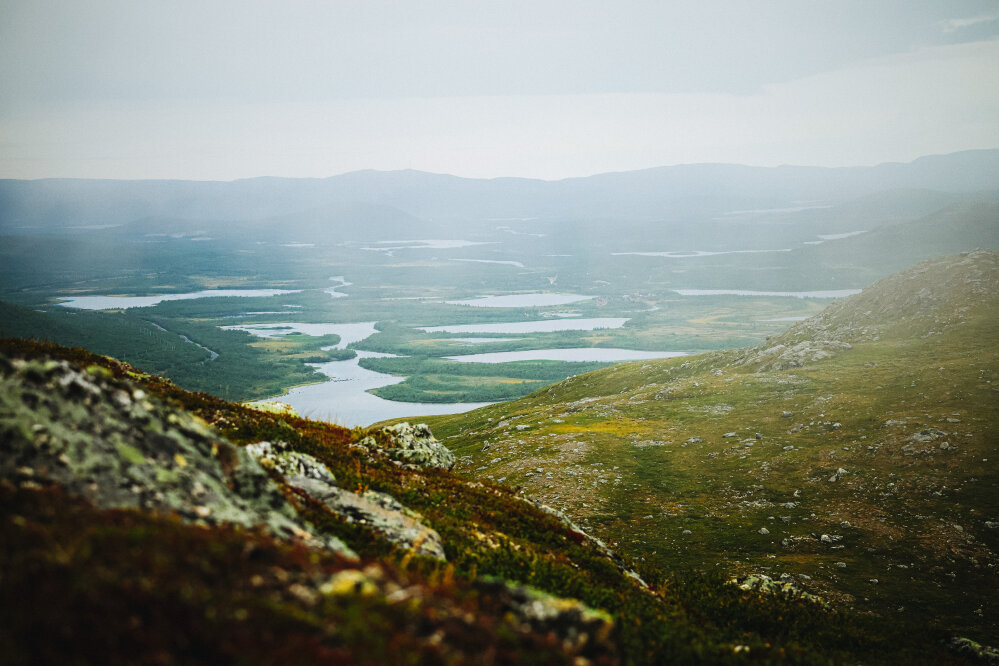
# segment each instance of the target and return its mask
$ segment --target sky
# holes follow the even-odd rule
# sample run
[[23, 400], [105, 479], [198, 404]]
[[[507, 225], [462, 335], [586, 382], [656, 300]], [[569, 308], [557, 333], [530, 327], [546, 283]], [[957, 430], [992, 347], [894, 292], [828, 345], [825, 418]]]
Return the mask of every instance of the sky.
[[836, 166], [867, 165], [977, 148], [999, 148], [999, 0], [643, 0], [197, 0], [0, 0], [0, 178], [78, 177], [225, 180], [258, 176], [323, 177], [360, 169], [414, 169], [472, 177], [514, 176], [553, 179], [682, 163], [724, 162], [766, 166], [785, 164]]

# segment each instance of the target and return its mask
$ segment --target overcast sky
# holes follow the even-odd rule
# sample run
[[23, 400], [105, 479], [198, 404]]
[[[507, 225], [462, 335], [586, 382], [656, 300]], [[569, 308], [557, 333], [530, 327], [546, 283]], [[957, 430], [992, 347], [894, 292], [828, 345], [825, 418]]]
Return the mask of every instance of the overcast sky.
[[644, 0], [506, 0], [326, 0], [322, 1], [202, 0], [0, 0], [0, 178], [57, 177], [232, 179], [255, 176], [326, 176], [358, 169], [417, 169], [475, 177], [518, 176], [556, 178], [691, 162], [844, 166], [908, 160], [927, 154], [999, 147], [999, 0]]

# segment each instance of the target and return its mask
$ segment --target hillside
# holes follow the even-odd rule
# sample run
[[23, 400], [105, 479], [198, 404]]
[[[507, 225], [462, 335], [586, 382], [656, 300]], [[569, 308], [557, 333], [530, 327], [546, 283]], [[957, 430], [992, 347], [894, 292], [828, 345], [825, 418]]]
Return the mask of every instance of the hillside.
[[796, 589], [756, 577], [729, 584], [718, 572], [671, 574], [641, 565], [640, 572], [557, 512], [491, 482], [478, 482], [449, 472], [455, 458], [423, 427], [400, 426], [365, 432], [302, 419], [278, 407], [264, 411], [181, 390], [169, 382], [80, 350], [4, 338], [0, 343], [0, 564], [0, 652], [3, 663], [483, 663], [856, 663], [973, 664], [983, 648], [963, 637], [930, 629], [917, 635], [903, 622], [884, 622], [836, 609]]
[[452, 417], [426, 419], [459, 458], [457, 469], [521, 488], [521, 495], [551, 504], [628, 556], [666, 570], [718, 571], [740, 575], [759, 573], [792, 582], [835, 603], [889, 622], [902, 617], [927, 627], [964, 632], [993, 643], [999, 640], [999, 614], [993, 602], [999, 583], [999, 414], [996, 409], [999, 376], [999, 256], [992, 252], [971, 252], [928, 261], [885, 279], [755, 347], [677, 359], [620, 365], [572, 378], [519, 400]]

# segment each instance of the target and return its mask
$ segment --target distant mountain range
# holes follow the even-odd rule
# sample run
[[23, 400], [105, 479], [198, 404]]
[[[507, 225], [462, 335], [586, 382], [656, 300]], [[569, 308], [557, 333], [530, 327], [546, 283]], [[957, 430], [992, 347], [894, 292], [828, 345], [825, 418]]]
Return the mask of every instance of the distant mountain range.
[[791, 207], [842, 201], [893, 190], [923, 190], [964, 193], [999, 190], [999, 150], [976, 150], [920, 158], [910, 163], [888, 163], [870, 167], [833, 168], [786, 166], [771, 168], [718, 164], [680, 165], [551, 181], [518, 178], [474, 179], [415, 171], [358, 171], [322, 179], [255, 178], [228, 182], [168, 180], [127, 181], [74, 179], [0, 180], [0, 231], [120, 224], [151, 217], [227, 220], [263, 219], [331, 207], [342, 212], [345, 205], [374, 204], [382, 209], [368, 212], [382, 218], [392, 207], [405, 214], [429, 220], [448, 218], [601, 218], [655, 219], [682, 214]]

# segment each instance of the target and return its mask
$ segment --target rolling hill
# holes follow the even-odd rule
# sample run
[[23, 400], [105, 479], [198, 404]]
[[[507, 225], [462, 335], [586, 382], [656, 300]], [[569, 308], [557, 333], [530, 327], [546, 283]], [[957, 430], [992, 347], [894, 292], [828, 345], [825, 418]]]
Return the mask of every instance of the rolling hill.
[[982, 251], [931, 260], [887, 278], [757, 346], [677, 359], [631, 363], [577, 376], [519, 400], [452, 417], [431, 417], [426, 420], [459, 457], [458, 469], [520, 488], [521, 494], [555, 506], [629, 556], [667, 570], [721, 571], [738, 575], [763, 574], [791, 582], [846, 607], [887, 620], [904, 617], [929, 627], [966, 631], [993, 642], [999, 638], [999, 616], [992, 600], [999, 583], [999, 412], [999, 255]]

